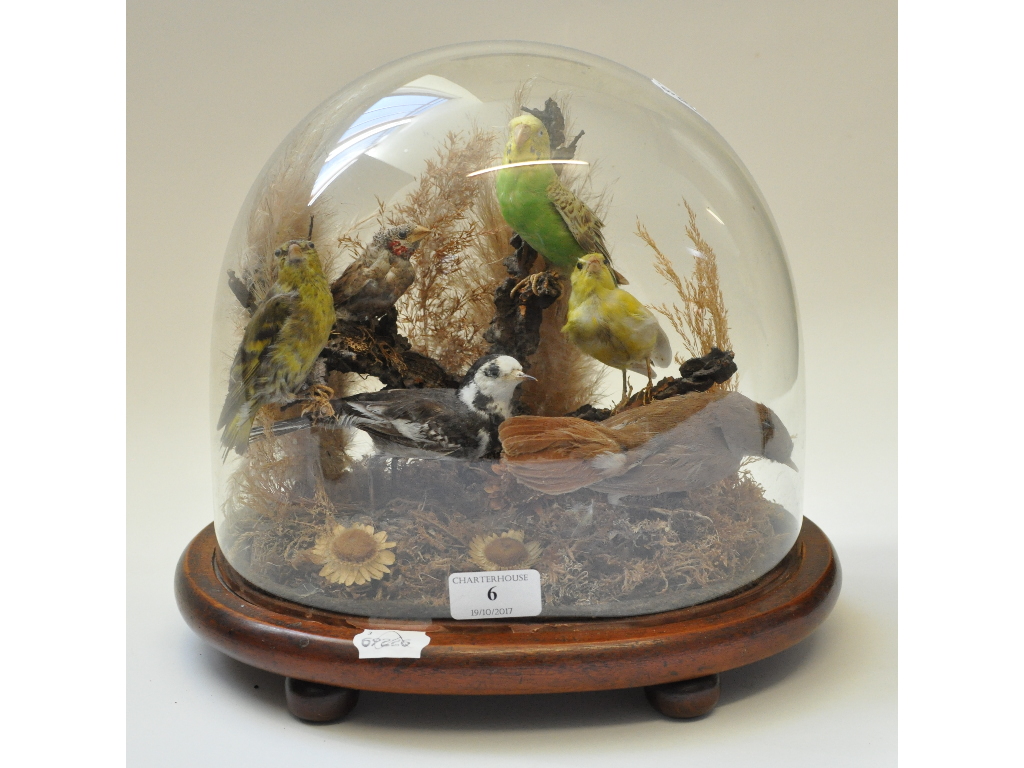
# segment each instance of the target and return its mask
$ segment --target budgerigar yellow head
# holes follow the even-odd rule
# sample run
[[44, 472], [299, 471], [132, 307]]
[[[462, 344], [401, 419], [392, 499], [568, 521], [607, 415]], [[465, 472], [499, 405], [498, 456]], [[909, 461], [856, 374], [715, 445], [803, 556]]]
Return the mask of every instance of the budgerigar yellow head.
[[586, 291], [600, 288], [611, 290], [616, 288], [616, 282], [606, 257], [599, 253], [590, 253], [579, 259], [571, 275], [571, 282], [574, 292], [578, 289]]
[[525, 114], [513, 119], [509, 124], [509, 137], [505, 148], [504, 161], [508, 163], [550, 159], [551, 155], [549, 134], [543, 123], [536, 116]]

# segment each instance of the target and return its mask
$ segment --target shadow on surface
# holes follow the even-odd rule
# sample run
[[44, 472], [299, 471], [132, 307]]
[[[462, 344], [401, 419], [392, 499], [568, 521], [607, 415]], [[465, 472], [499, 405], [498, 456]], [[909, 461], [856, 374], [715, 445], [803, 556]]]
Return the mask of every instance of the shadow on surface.
[[[346, 721], [366, 726], [458, 731], [477, 730], [524, 730], [629, 724], [664, 719], [648, 703], [641, 688], [578, 693], [495, 696], [416, 695], [362, 691], [357, 705]], [[722, 674], [720, 707], [735, 703], [773, 687], [794, 673], [822, 648], [815, 634], [797, 645], [770, 658]], [[206, 646], [201, 654], [209, 673], [239, 695], [257, 701], [263, 706], [286, 712], [283, 677], [251, 667]]]
[[813, 633], [798, 644], [769, 658], [735, 669], [721, 673], [721, 693], [718, 707], [726, 706], [758, 694], [774, 686], [793, 674], [812, 656], [821, 649], [820, 633]]
[[259, 702], [261, 706], [286, 711], [284, 683], [285, 677], [253, 667], [238, 661], [205, 644], [202, 653], [202, 664], [212, 677], [221, 682], [235, 694]]

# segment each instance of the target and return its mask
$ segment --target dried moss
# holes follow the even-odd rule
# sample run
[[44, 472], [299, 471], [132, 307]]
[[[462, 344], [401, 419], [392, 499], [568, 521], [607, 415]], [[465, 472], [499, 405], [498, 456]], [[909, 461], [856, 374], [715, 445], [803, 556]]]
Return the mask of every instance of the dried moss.
[[[282, 494], [282, 504], [265, 514], [242, 508], [233, 508], [220, 534], [234, 566], [249, 580], [271, 591], [319, 607], [364, 615], [422, 617], [447, 615], [447, 575], [452, 572], [480, 570], [470, 555], [472, 539], [517, 528], [542, 549], [535, 567], [542, 575], [545, 615], [625, 615], [669, 609], [714, 598], [743, 585], [774, 566], [794, 538], [796, 520], [780, 506], [766, 500], [759, 485], [746, 470], [716, 485], [697, 492], [626, 498], [612, 505], [605, 496], [585, 489], [558, 497], [535, 493], [507, 477], [495, 475], [490, 462], [469, 463], [440, 460], [404, 460], [373, 457], [353, 464], [340, 482], [311, 483], [309, 495]], [[304, 557], [318, 536], [333, 525], [370, 524], [397, 543], [392, 571], [381, 580], [360, 586], [334, 585], [318, 575], [319, 567]]]

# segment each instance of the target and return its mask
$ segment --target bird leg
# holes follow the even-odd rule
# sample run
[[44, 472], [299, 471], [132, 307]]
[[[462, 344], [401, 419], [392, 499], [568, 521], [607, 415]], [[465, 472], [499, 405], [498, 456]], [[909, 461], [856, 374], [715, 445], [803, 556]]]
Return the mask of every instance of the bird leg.
[[650, 358], [646, 359], [646, 363], [648, 382], [643, 394], [642, 400], [642, 404], [646, 405], [651, 403], [653, 400], [652, 389], [653, 391], [653, 372]]
[[521, 280], [510, 292], [510, 297], [515, 299], [519, 293], [528, 293], [540, 297], [553, 294], [556, 298], [562, 292], [558, 276], [549, 271], [534, 273]]
[[622, 396], [620, 401], [612, 410], [613, 414], [617, 413], [629, 403], [630, 398], [632, 395], [632, 387], [628, 383], [626, 370], [622, 369], [623, 386], [622, 387]]
[[305, 395], [305, 402], [300, 415], [304, 416], [309, 413], [314, 421], [336, 417], [336, 413], [330, 401], [334, 398], [334, 390], [325, 384], [312, 384]]

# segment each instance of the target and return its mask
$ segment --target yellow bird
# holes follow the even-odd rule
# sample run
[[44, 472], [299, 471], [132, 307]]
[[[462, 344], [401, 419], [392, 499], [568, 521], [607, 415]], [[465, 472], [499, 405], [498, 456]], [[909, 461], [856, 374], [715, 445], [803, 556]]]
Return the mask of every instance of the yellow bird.
[[218, 424], [223, 429], [222, 440], [226, 455], [232, 448], [242, 455], [246, 450], [252, 425], [260, 408], [269, 404], [286, 404], [299, 398], [295, 393], [305, 382], [318, 356], [328, 341], [335, 319], [333, 299], [319, 256], [310, 240], [291, 240], [279, 247], [274, 254], [277, 260], [277, 279], [248, 322], [232, 366], [228, 393]]
[[623, 402], [626, 398], [626, 370], [648, 375], [648, 390], [653, 377], [651, 366], [666, 367], [672, 363], [672, 352], [670, 343], [653, 313], [631, 294], [617, 286], [606, 257], [599, 253], [590, 253], [579, 259], [571, 275], [572, 291], [569, 301], [567, 321], [562, 331], [581, 350], [605, 364], [623, 371]]

